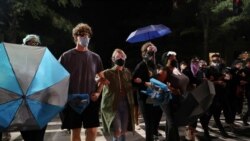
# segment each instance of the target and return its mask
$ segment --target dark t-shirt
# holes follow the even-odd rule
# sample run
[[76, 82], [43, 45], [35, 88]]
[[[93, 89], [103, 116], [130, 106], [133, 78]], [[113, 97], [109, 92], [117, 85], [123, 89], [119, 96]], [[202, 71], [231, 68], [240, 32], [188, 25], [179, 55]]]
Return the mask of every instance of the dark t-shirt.
[[87, 51], [81, 52], [83, 51], [78, 51], [75, 49], [71, 49], [62, 54], [59, 60], [61, 63], [70, 74], [69, 94], [78, 94], [85, 93], [90, 94], [96, 91], [96, 84], [95, 77], [99, 72], [103, 71], [103, 65], [101, 59], [99, 55], [91, 51]]
[[138, 98], [139, 99], [145, 101], [146, 101], [146, 100], [148, 97], [148, 95], [142, 93], [141, 91], [144, 90], [144, 92], [147, 88], [144, 84], [144, 82], [149, 82], [150, 80], [149, 71], [147, 66], [145, 62], [143, 61], [142, 61], [138, 64], [137, 65], [135, 69], [134, 68], [133, 76], [133, 80], [137, 78], [140, 78], [142, 81], [143, 82], [139, 84], [135, 83], [133, 82], [135, 81], [132, 81], [134, 86], [137, 88], [138, 88], [139, 93]]

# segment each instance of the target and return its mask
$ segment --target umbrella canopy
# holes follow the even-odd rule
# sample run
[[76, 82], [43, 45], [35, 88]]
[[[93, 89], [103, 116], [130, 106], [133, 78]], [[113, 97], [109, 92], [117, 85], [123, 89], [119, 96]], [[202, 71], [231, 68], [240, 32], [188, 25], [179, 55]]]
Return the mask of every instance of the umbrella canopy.
[[181, 101], [179, 106], [174, 114], [174, 115], [176, 122], [179, 126], [183, 126], [196, 120], [196, 119], [207, 111], [212, 103], [213, 99], [215, 95], [215, 90], [213, 82], [212, 82], [208, 80], [204, 80], [202, 84], [201, 84], [195, 89], [187, 94], [185, 98], [185, 95]]
[[46, 47], [37, 47], [5, 43], [1, 43], [0, 46], [0, 122], [0, 130], [7, 130], [11, 131], [22, 130], [41, 129], [63, 109], [68, 97], [69, 74]]
[[155, 79], [151, 78], [150, 81], [152, 83], [153, 87], [147, 89], [147, 91], [143, 91], [141, 92], [150, 96], [148, 102], [152, 104], [160, 105], [162, 107], [163, 111], [167, 113], [167, 109], [169, 108], [165, 107], [170, 105], [168, 104], [171, 100], [175, 102], [177, 106], [173, 106], [174, 115], [174, 119], [177, 125], [180, 126], [184, 126], [190, 123], [192, 123], [197, 120], [196, 119], [207, 111], [212, 103], [213, 99], [215, 95], [215, 89], [213, 83], [213, 82], [206, 80], [195, 89], [193, 91], [189, 92], [185, 95], [177, 96], [171, 94], [169, 90], [167, 85]]
[[132, 32], [128, 37], [126, 41], [130, 43], [134, 43], [143, 41], [147, 41], [157, 38], [161, 37], [170, 33], [171, 33], [171, 30], [167, 27], [165, 25], [159, 24], [157, 25], [151, 25], [144, 27], [138, 29]]
[[89, 94], [70, 94], [68, 97], [68, 101], [69, 105], [73, 108], [73, 110], [80, 114], [86, 109], [90, 102]]

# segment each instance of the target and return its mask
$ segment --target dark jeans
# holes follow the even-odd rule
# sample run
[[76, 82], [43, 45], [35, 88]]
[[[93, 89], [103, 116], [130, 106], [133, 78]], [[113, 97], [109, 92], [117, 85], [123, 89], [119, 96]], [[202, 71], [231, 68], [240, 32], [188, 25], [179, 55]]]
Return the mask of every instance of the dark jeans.
[[25, 141], [44, 141], [44, 137], [45, 131], [47, 126], [46, 126], [40, 130], [35, 130], [21, 131], [20, 132], [24, 140]]
[[[200, 121], [201, 124], [204, 131], [204, 134], [209, 135], [208, 125], [209, 119], [208, 118], [208, 114], [206, 113], [204, 114], [199, 117]], [[197, 126], [197, 120], [194, 122], [189, 124], [189, 126], [193, 127], [195, 129]]]
[[159, 110], [155, 110], [155, 108], [159, 108], [160, 110], [160, 108], [158, 105], [157, 107], [152, 104], [147, 104], [146, 101], [147, 100], [141, 99], [138, 97], [138, 101], [139, 107], [141, 111], [145, 124], [146, 134], [146, 141], [153, 141], [154, 139], [154, 133], [158, 130], [159, 122], [159, 118], [156, 117], [158, 116], [154, 116], [158, 114]]
[[178, 125], [177, 125], [173, 115], [174, 114], [174, 110], [175, 108], [173, 106], [173, 101], [164, 101], [162, 105], [163, 112], [165, 112], [166, 118], [166, 126], [165, 131], [166, 137], [166, 141], [180, 141], [180, 138], [178, 129]]
[[153, 111], [154, 109], [154, 113], [155, 121], [156, 121], [154, 127], [155, 125], [153, 134], [156, 135], [158, 134], [158, 130], [159, 126], [162, 116], [163, 112], [160, 106], [154, 106]]
[[246, 90], [246, 93], [245, 93], [247, 101], [248, 110], [244, 116], [244, 117], [247, 122], [248, 116], [250, 116], [250, 90]]
[[0, 141], [2, 141], [2, 132], [0, 132]]
[[223, 107], [223, 112], [225, 119], [226, 123], [230, 124], [234, 123], [236, 115], [237, 107], [236, 98], [237, 98], [235, 94], [235, 86], [229, 83], [228, 84], [227, 86], [224, 90], [226, 91], [223, 93], [218, 93], [222, 96], [221, 97], [219, 100], [221, 103]]
[[208, 125], [211, 118], [213, 115], [213, 117], [218, 128], [221, 132], [225, 132], [225, 130], [220, 120], [221, 111], [222, 111], [224, 106], [222, 105], [222, 101], [219, 100], [218, 97], [215, 96], [215, 97], [211, 106], [208, 112], [202, 117], [203, 123], [204, 132], [208, 132]]

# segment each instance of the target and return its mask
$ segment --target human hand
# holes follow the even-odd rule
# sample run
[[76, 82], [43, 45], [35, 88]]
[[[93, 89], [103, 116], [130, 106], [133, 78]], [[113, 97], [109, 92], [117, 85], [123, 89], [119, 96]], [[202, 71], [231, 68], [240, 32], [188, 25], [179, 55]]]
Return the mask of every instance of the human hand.
[[91, 99], [93, 102], [97, 101], [101, 93], [99, 92], [95, 92], [91, 94]]
[[138, 83], [142, 83], [142, 82], [141, 78], [136, 78], [135, 77], [134, 82], [140, 84]]
[[240, 85], [244, 85], [247, 84], [247, 81], [241, 80], [240, 83]]
[[152, 87], [152, 83], [150, 82], [145, 82], [144, 85], [148, 87]]

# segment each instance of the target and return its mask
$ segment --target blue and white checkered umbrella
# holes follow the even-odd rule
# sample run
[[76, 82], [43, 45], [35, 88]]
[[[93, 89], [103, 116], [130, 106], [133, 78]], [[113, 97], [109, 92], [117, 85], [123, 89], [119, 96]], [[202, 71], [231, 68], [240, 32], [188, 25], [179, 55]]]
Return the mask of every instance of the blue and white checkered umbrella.
[[7, 130], [11, 131], [22, 130], [41, 129], [63, 109], [68, 97], [69, 73], [61, 65], [46, 47], [37, 47], [5, 43], [1, 43], [0, 46], [0, 131]]

